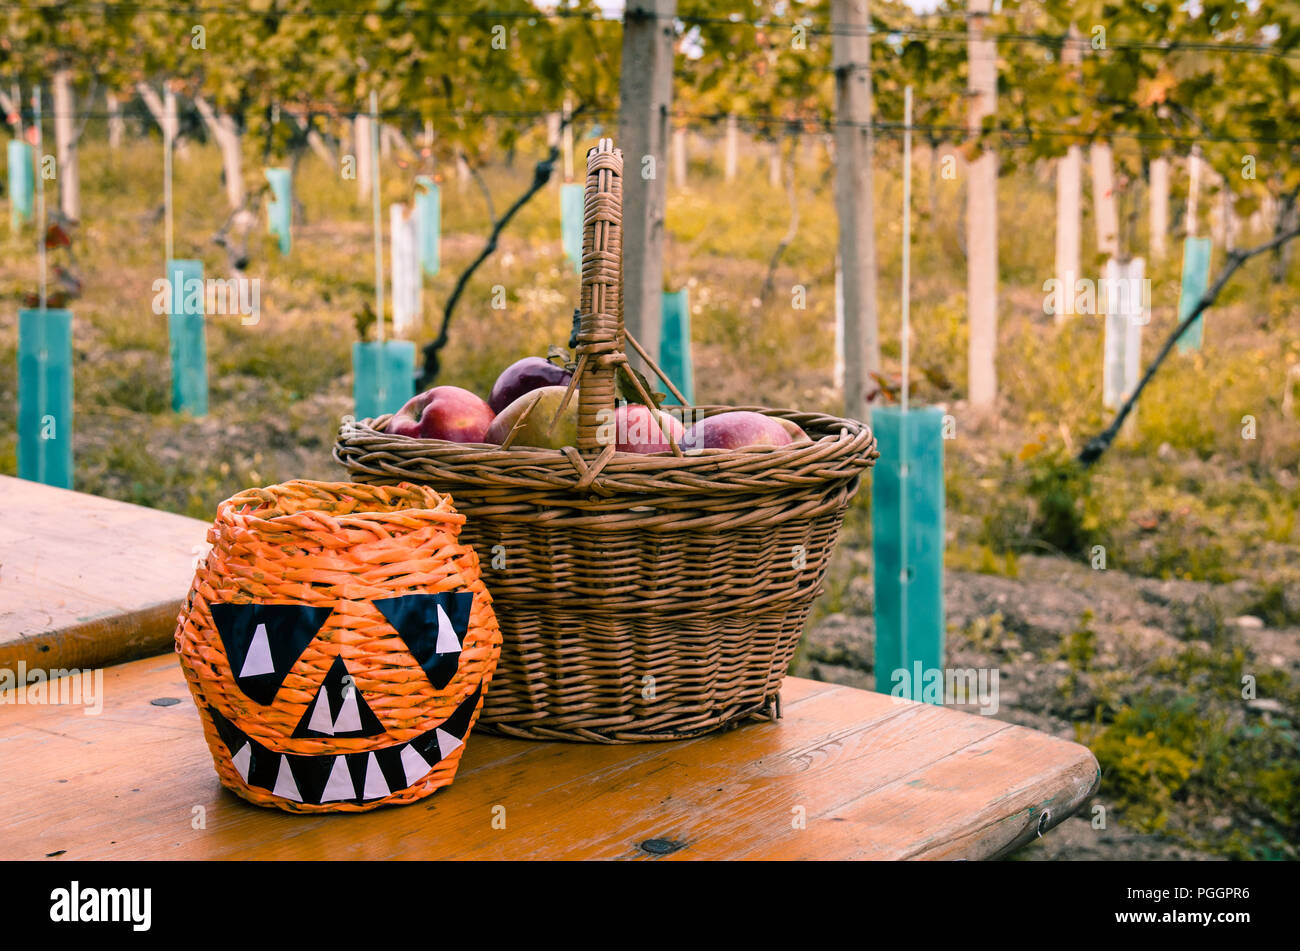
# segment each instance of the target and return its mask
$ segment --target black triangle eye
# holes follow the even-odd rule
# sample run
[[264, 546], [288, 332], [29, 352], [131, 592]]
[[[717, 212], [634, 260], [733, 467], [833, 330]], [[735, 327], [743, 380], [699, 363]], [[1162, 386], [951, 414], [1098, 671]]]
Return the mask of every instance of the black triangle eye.
[[210, 605], [211, 613], [237, 685], [251, 699], [263, 705], [272, 703], [287, 674], [326, 622], [333, 608], [293, 604], [214, 603]]
[[406, 643], [413, 656], [425, 672], [433, 686], [438, 689], [445, 688], [455, 675], [468, 628], [473, 599], [473, 592], [442, 592], [433, 594], [419, 594], [374, 601], [375, 605]]

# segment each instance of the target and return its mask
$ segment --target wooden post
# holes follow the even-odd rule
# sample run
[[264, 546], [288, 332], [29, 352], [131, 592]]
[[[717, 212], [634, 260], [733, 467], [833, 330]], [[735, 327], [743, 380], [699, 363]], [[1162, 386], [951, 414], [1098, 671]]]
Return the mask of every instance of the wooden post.
[[[998, 165], [996, 153], [987, 149], [968, 166], [967, 189], [968, 309], [969, 328], [968, 383], [970, 406], [977, 410], [988, 410], [995, 404], [997, 392], [996, 362], [998, 269], [997, 236], [997, 185]], [[979, 131], [984, 117], [995, 113], [997, 73], [995, 40], [984, 37], [985, 17], [990, 13], [992, 0], [970, 0], [968, 26], [968, 59], [970, 102], [968, 131], [973, 135]]]
[[688, 163], [687, 150], [687, 137], [685, 127], [679, 126], [673, 130], [672, 137], [673, 151], [672, 155], [673, 167], [673, 178], [677, 188], [685, 188], [687, 184], [687, 167]]
[[[1069, 145], [1066, 154], [1057, 161], [1055, 276], [1063, 293], [1073, 296], [1075, 283], [1080, 276], [1080, 216], [1081, 150], [1078, 145]], [[1077, 31], [1071, 23], [1062, 52], [1062, 64], [1077, 67], [1081, 59]], [[1065, 308], [1057, 308], [1056, 322], [1061, 323], [1066, 319]]]
[[372, 188], [371, 181], [373, 170], [373, 159], [371, 147], [370, 118], [364, 114], [359, 113], [354, 117], [353, 130], [353, 149], [358, 195], [358, 201], [365, 202], [370, 200]]
[[1114, 189], [1113, 155], [1109, 143], [1099, 141], [1092, 144], [1090, 148], [1093, 199], [1097, 236], [1097, 251], [1109, 258], [1119, 255], [1119, 228], [1117, 200]]
[[[574, 178], [574, 136], [572, 123], [567, 121], [563, 128], [562, 139], [563, 179], [564, 183], [572, 182]], [[571, 118], [573, 109], [571, 96], [566, 94], [563, 107], [563, 116], [566, 121]]]
[[1149, 238], [1150, 256], [1155, 261], [1161, 261], [1166, 257], [1167, 248], [1169, 186], [1169, 170], [1168, 159], [1162, 156], [1151, 160], [1149, 168], [1150, 181], [1149, 192], [1149, 203], [1150, 231]]
[[1201, 175], [1201, 163], [1199, 155], [1199, 147], [1194, 145], [1190, 151], [1188, 159], [1189, 189], [1186, 216], [1185, 230], [1188, 237], [1196, 237], [1198, 230], [1199, 194]]
[[724, 164], [724, 182], [731, 183], [736, 179], [738, 160], [738, 139], [739, 129], [737, 116], [733, 114], [728, 114], [726, 121]]
[[619, 136], [624, 159], [623, 230], [624, 324], [648, 354], [659, 353], [663, 281], [663, 256], [669, 114], [671, 106], [676, 0], [628, 0], [624, 15]]
[[[1065, 156], [1058, 159], [1056, 208], [1057, 216], [1055, 263], [1056, 278], [1063, 293], [1073, 297], [1076, 280], [1080, 277], [1080, 195], [1081, 149], [1076, 145], [1070, 145]], [[1065, 322], [1066, 308], [1057, 308], [1056, 323]]]
[[77, 153], [77, 135], [75, 119], [75, 96], [72, 86], [72, 72], [66, 68], [58, 68], [53, 75], [53, 104], [60, 205], [61, 213], [76, 221], [80, 218], [79, 165]]
[[188, 144], [180, 137], [180, 129], [178, 105], [174, 91], [168, 84], [167, 94], [163, 99], [165, 121], [171, 132], [172, 151], [175, 156], [184, 160], [188, 154]]
[[867, 0], [832, 0], [832, 59], [836, 87], [835, 168], [834, 195], [838, 219], [844, 305], [845, 380], [844, 385], [845, 416], [855, 419], [867, 419], [866, 397], [869, 374], [880, 369], [880, 357], [876, 295], [872, 153], [872, 95]]

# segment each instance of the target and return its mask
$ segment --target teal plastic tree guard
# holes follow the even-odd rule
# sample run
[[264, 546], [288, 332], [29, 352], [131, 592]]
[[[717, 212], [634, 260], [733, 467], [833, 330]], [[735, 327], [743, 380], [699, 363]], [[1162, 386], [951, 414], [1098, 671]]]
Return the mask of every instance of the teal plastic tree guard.
[[268, 221], [268, 233], [278, 238], [280, 254], [288, 257], [292, 246], [291, 233], [292, 207], [291, 172], [289, 168], [267, 168], [265, 174], [271, 189], [272, 199], [267, 203]]
[[440, 187], [426, 176], [418, 176], [416, 180], [417, 188], [415, 201], [416, 205], [419, 251], [421, 264], [425, 275], [430, 276], [436, 275], [440, 268], [440, 220], [441, 210]]
[[[693, 366], [691, 356], [691, 327], [688, 288], [675, 292], [664, 292], [662, 298], [662, 317], [659, 365], [691, 404], [695, 402], [693, 382]], [[664, 402], [670, 405], [677, 405], [677, 399], [670, 394]]]
[[944, 514], [943, 413], [934, 407], [910, 408], [905, 414], [899, 406], [874, 407], [870, 422], [881, 454], [872, 471], [872, 525], [876, 630], [874, 663], [876, 691], [891, 694], [900, 683], [909, 687], [902, 694], [914, 700], [928, 699], [922, 693], [924, 678], [936, 669], [943, 678], [944, 617], [943, 588]]
[[358, 342], [353, 344], [354, 410], [357, 419], [367, 419], [394, 412], [414, 395], [416, 345], [413, 341], [390, 340], [382, 342]]
[[[1179, 304], [1178, 317], [1180, 324], [1192, 312], [1208, 287], [1212, 242], [1210, 237], [1187, 237], [1184, 242], [1184, 252], [1181, 289]], [[1206, 313], [1202, 312], [1189, 326], [1179, 339], [1177, 345], [1180, 352], [1200, 350], [1203, 338], [1203, 322]]]
[[172, 407], [174, 412], [186, 412], [197, 417], [206, 415], [208, 410], [208, 391], [204, 313], [205, 288], [202, 261], [178, 259], [167, 262], [167, 278], [170, 282], [171, 296], [168, 320], [172, 377]]
[[11, 207], [11, 227], [16, 231], [26, 222], [31, 222], [33, 215], [35, 184], [32, 146], [17, 139], [11, 139], [8, 143], [7, 159], [8, 163], [8, 185]]
[[576, 272], [580, 274], [582, 253], [584, 205], [584, 185], [577, 183], [561, 185], [562, 244], [565, 256], [572, 262]]
[[73, 390], [71, 337], [72, 315], [68, 310], [21, 309], [19, 313], [18, 434], [17, 460], [19, 477], [67, 489], [73, 488], [72, 420]]

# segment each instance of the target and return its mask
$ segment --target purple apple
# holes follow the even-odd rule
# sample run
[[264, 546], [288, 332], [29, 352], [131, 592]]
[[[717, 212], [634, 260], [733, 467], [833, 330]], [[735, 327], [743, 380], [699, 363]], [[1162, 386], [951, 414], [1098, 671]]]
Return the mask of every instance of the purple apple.
[[[616, 451], [643, 454], [671, 451], [671, 444], [664, 432], [671, 433], [680, 445], [685, 431], [680, 421], [667, 412], [654, 411], [642, 404], [622, 404], [615, 411]], [[656, 418], [662, 421], [662, 428]]]
[[438, 386], [413, 397], [393, 416], [388, 425], [388, 433], [428, 439], [439, 439], [468, 443], [483, 442], [485, 434], [495, 415], [488, 404], [472, 392], [455, 386]]
[[783, 446], [791, 443], [791, 436], [778, 420], [758, 413], [747, 411], [730, 411], [702, 419], [686, 431], [681, 441], [682, 448], [687, 450], [710, 449], [738, 449], [751, 446]]
[[567, 370], [539, 357], [527, 357], [513, 363], [502, 372], [494, 384], [489, 395], [488, 402], [493, 412], [499, 414], [521, 396], [528, 392], [544, 386], [567, 386], [572, 376]]

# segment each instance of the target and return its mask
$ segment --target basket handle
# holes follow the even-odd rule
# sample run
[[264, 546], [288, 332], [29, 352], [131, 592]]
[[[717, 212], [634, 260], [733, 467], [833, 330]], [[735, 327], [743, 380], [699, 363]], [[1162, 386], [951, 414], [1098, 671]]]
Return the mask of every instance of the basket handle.
[[603, 448], [598, 442], [597, 433], [602, 411], [612, 412], [615, 406], [617, 366], [625, 361], [622, 295], [622, 194], [623, 156], [610, 139], [601, 139], [596, 147], [588, 151], [584, 207], [583, 244], [579, 326], [577, 338], [577, 371], [574, 376], [578, 389], [577, 448], [585, 454], [598, 452]]
[[[570, 399], [575, 385], [578, 390], [577, 448], [585, 455], [596, 455], [606, 449], [597, 438], [603, 412], [613, 414], [617, 392], [616, 375], [618, 367], [628, 365], [625, 349], [628, 342], [684, 406], [687, 401], [641, 345], [626, 331], [623, 314], [622, 259], [622, 198], [623, 156], [610, 139], [601, 139], [596, 147], [588, 151], [585, 193], [581, 290], [576, 340], [577, 366], [556, 419]], [[675, 456], [683, 455], [675, 437], [660, 423], [660, 427]], [[629, 374], [646, 406], [654, 403], [634, 374]]]

